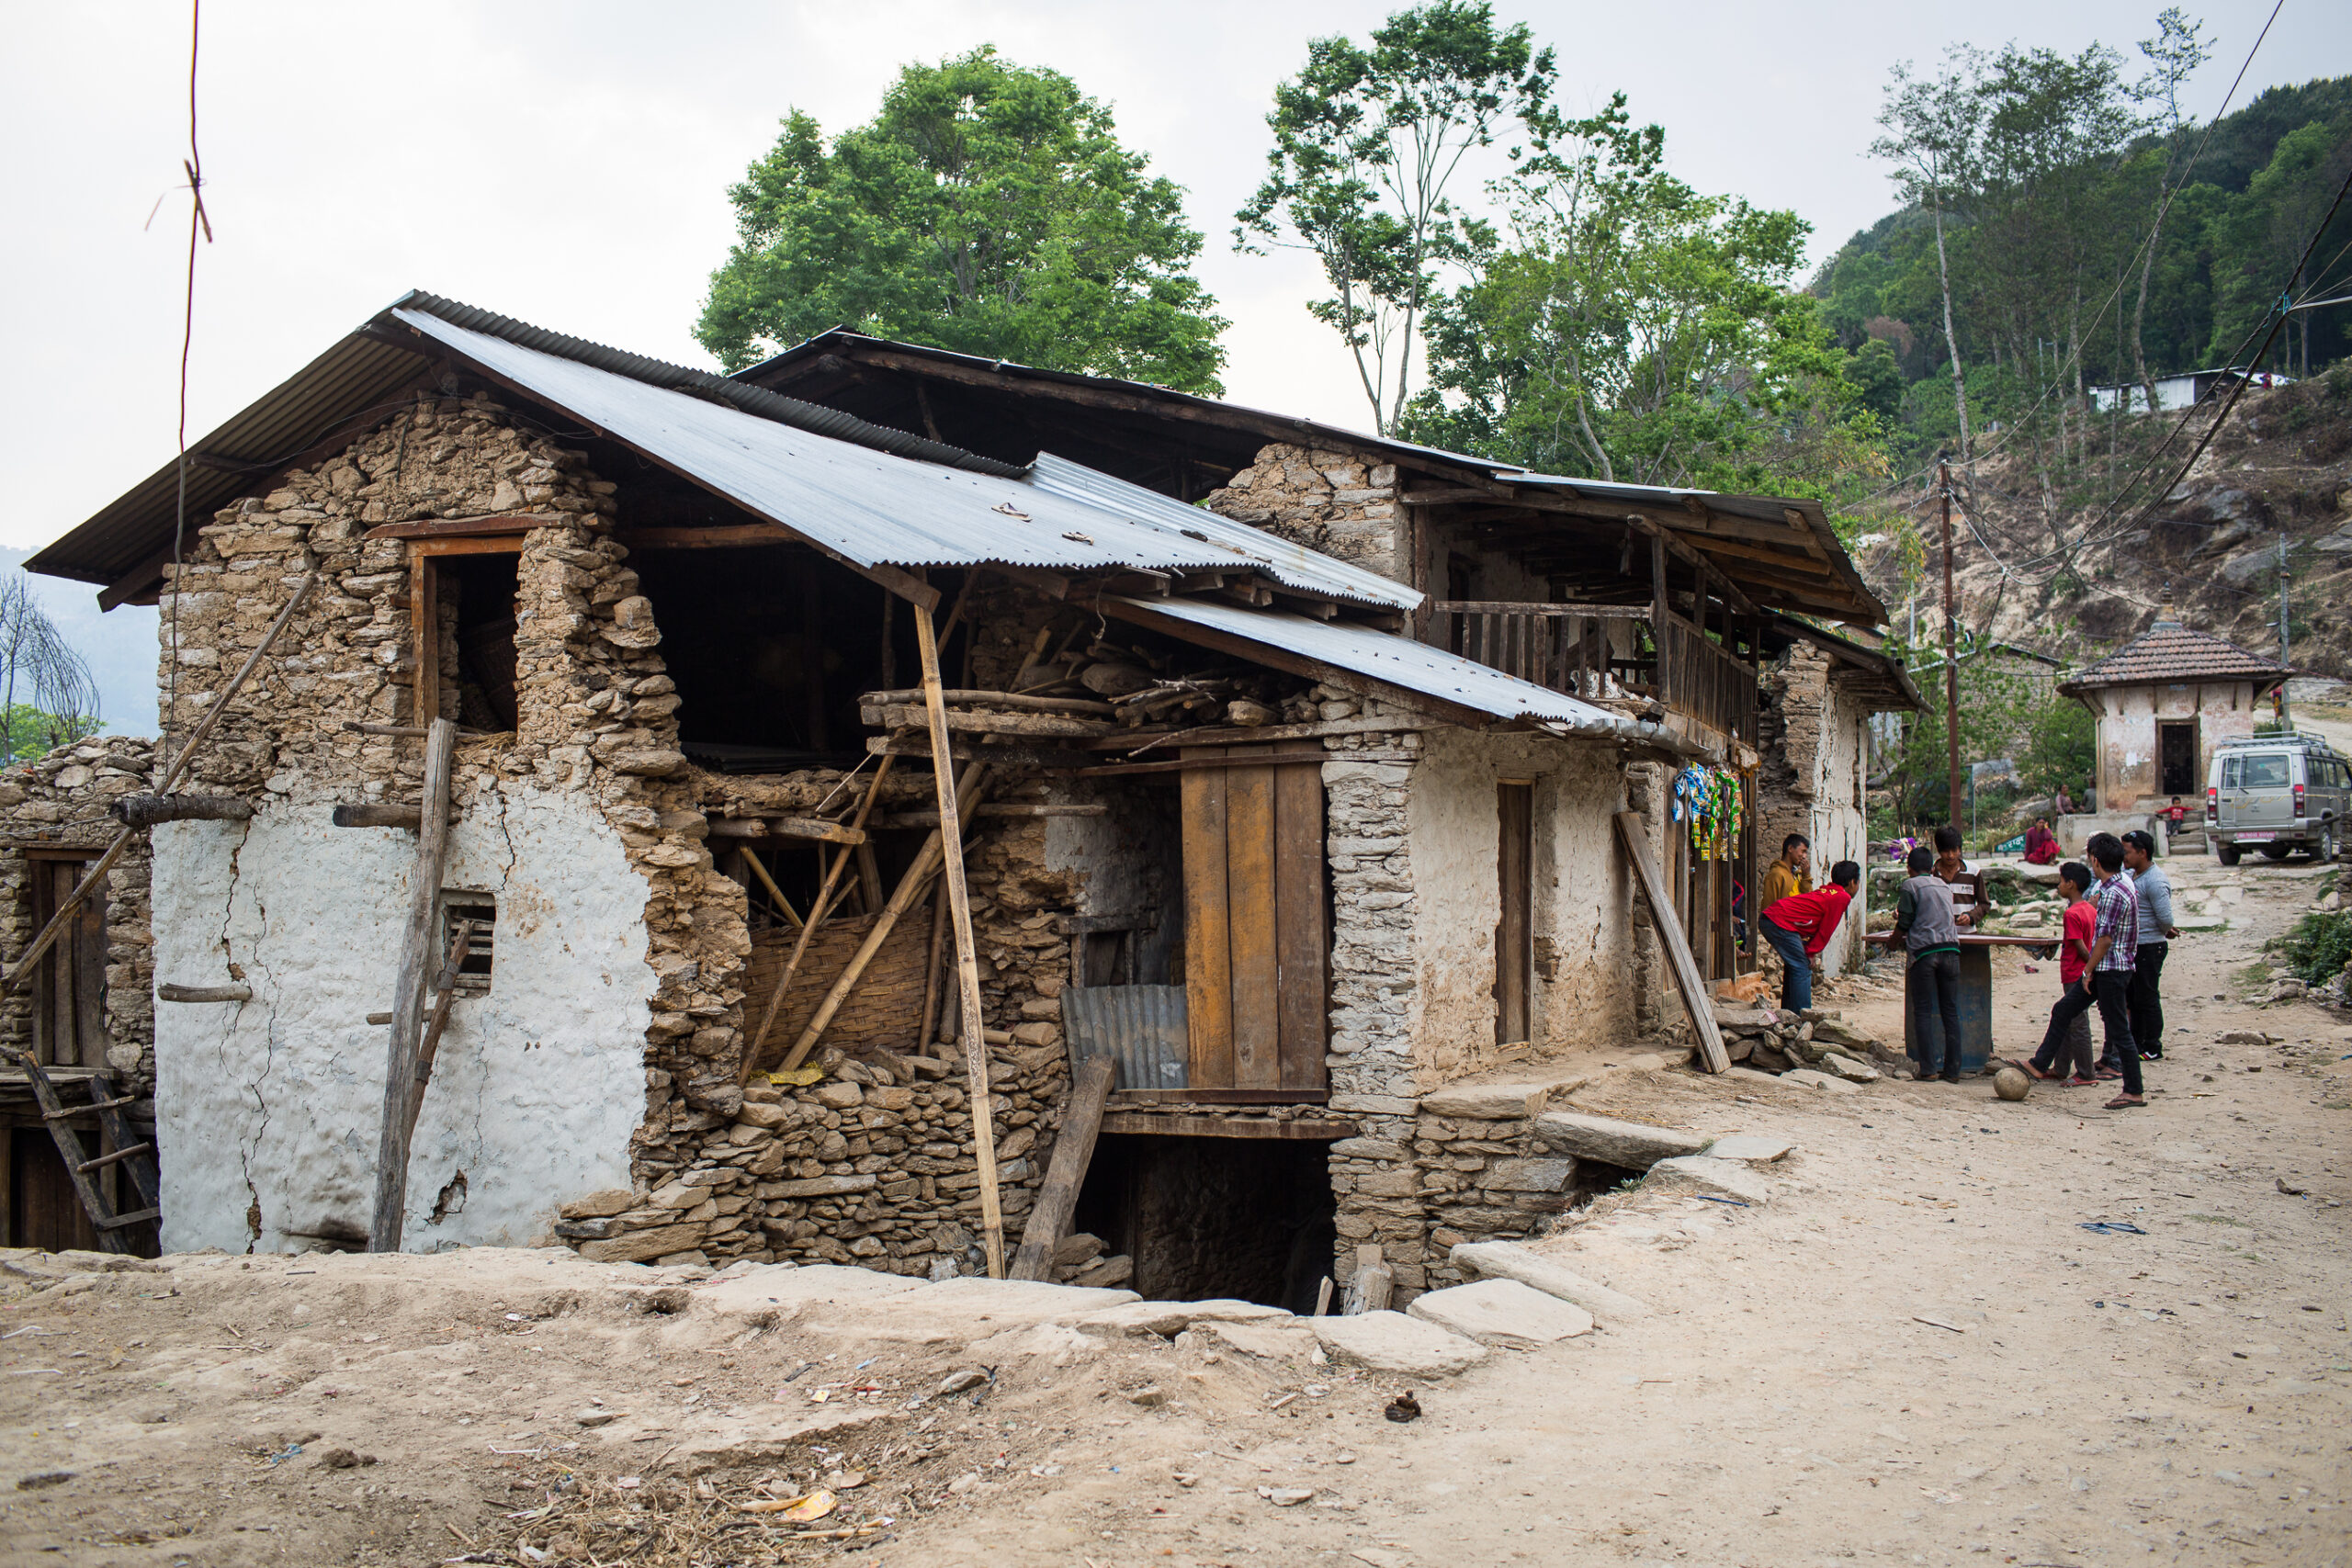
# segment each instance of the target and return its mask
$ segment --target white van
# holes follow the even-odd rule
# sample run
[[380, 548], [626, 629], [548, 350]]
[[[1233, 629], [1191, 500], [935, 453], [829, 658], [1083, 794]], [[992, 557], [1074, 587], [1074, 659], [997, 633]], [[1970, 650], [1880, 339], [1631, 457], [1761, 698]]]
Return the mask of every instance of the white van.
[[2232, 739], [2216, 747], [2206, 793], [2206, 831], [2222, 863], [2234, 866], [2247, 846], [2276, 861], [2300, 848], [2324, 861], [2335, 860], [2347, 810], [2352, 810], [2352, 764], [2317, 735], [2290, 734]]

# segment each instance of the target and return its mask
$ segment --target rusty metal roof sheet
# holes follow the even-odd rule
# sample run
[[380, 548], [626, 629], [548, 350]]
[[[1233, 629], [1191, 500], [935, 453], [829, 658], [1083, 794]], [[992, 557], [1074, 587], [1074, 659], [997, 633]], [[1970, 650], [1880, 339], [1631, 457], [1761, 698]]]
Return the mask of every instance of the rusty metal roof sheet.
[[2076, 672], [2059, 684], [2059, 691], [2071, 695], [2081, 690], [2134, 684], [2187, 682], [2203, 680], [2252, 680], [2259, 691], [2286, 679], [2290, 671], [2283, 666], [2211, 634], [2168, 620], [2159, 620], [2142, 635], [2103, 659]]

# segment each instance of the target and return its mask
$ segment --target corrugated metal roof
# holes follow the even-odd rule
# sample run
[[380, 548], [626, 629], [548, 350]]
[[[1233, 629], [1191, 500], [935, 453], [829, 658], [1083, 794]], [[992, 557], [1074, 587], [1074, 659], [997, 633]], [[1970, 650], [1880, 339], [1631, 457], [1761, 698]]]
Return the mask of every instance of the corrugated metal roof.
[[1408, 693], [1416, 693], [1504, 720], [1532, 722], [1556, 733], [1611, 739], [1648, 747], [1690, 751], [1690, 745], [1661, 728], [1618, 716], [1596, 705], [1499, 671], [1440, 649], [1357, 625], [1191, 597], [1125, 599], [1118, 602], [1151, 616], [1163, 616], [1359, 674]]
[[1027, 476], [1033, 486], [1180, 533], [1204, 536], [1207, 541], [1231, 549], [1234, 567], [1248, 566], [1286, 582], [1313, 580], [1352, 584], [1350, 597], [1409, 609], [1418, 605], [1424, 595], [1394, 580], [1347, 564], [1273, 535], [1047, 453], [1039, 453]]
[[[1089, 500], [1035, 483], [939, 466], [855, 445], [450, 322], [425, 310], [401, 308], [392, 317], [563, 412], [695, 479], [741, 505], [860, 565], [967, 567], [993, 564], [1061, 570], [1110, 567], [1193, 571], [1233, 567], [1238, 544], [1214, 540], [1189, 508], [1182, 520], [1201, 537], [1145, 513], [1130, 496], [1119, 511], [1106, 503], [1119, 482], [1102, 478]], [[1229, 539], [1254, 538], [1263, 553], [1250, 564], [1278, 582], [1312, 593], [1389, 606], [1419, 602], [1411, 591], [1228, 522], [1220, 532]], [[1057, 480], [1068, 491], [1076, 482], [1068, 469], [1057, 469]]]

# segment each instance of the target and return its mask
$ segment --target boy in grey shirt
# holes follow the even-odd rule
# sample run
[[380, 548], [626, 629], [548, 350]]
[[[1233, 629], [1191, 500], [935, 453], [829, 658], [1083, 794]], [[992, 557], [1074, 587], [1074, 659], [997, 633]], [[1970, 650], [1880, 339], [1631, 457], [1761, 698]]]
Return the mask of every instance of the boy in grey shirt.
[[2167, 954], [2169, 939], [2178, 934], [2172, 907], [2172, 892], [2166, 874], [2154, 861], [2155, 841], [2148, 832], [2134, 830], [2122, 835], [2125, 867], [2132, 878], [2138, 903], [2138, 943], [2129, 997], [2132, 1037], [2143, 1060], [2161, 1060], [2164, 1021], [2160, 992], [2160, 976]]
[[1959, 1018], [1959, 925], [1951, 886], [1934, 874], [1937, 855], [1924, 846], [1912, 850], [1906, 864], [1909, 875], [1898, 892], [1894, 930], [1904, 938], [1907, 953], [1906, 986], [1912, 1042], [1917, 1055], [1917, 1077], [1922, 1081], [1939, 1076], [1947, 1083], [1960, 1082], [1962, 1049]]

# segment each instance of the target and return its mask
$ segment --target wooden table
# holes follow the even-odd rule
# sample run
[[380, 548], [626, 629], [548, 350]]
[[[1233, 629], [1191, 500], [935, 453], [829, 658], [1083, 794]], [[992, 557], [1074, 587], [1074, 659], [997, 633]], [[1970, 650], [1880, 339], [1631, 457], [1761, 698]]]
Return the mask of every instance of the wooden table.
[[[1962, 1039], [1960, 1070], [1964, 1073], [1982, 1072], [1993, 1056], [1991, 955], [1994, 948], [2007, 946], [2047, 949], [2054, 954], [2060, 937], [2006, 936], [1964, 932], [1959, 937], [1960, 959], [1959, 1011]], [[1910, 1003], [1908, 966], [1905, 963], [1904, 1012], [1905, 1054], [1916, 1063], [1920, 1059]], [[1904, 955], [1900, 939], [1889, 931], [1867, 935], [1865, 941], [1885, 946], [1899, 961]]]

